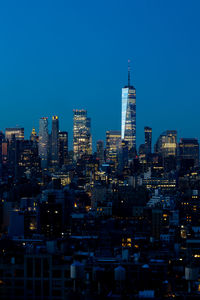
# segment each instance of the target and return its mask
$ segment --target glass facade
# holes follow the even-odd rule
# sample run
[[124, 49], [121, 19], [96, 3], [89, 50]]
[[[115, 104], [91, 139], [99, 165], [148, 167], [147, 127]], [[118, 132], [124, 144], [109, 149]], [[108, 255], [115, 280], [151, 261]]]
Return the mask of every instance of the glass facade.
[[122, 89], [122, 109], [121, 130], [121, 137], [123, 140], [128, 142], [128, 148], [129, 150], [136, 147], [136, 89], [132, 86], [127, 86]]
[[84, 155], [91, 155], [92, 153], [92, 146], [91, 125], [91, 119], [87, 117], [87, 111], [85, 110], [74, 110], [73, 113], [74, 113], [73, 120], [73, 143], [74, 159], [76, 160], [80, 158]]
[[48, 118], [46, 117], [42, 117], [44, 118], [40, 118], [39, 125], [39, 140], [38, 149], [39, 155], [41, 159], [41, 167], [42, 169], [46, 169], [48, 165], [48, 152], [49, 142], [48, 125]]

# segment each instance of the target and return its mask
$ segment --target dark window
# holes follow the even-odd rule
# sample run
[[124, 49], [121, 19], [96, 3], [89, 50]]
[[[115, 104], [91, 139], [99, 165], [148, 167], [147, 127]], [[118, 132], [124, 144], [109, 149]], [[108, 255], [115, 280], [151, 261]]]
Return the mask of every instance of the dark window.
[[35, 277], [41, 277], [41, 259], [40, 258], [36, 258], [35, 261]]
[[27, 261], [27, 276], [29, 277], [33, 277], [33, 262], [32, 258], [28, 258]]

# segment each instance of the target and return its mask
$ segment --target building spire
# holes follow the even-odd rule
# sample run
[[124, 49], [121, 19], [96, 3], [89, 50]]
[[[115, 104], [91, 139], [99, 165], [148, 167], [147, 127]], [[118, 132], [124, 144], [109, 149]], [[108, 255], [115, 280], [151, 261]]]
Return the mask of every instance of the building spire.
[[128, 87], [130, 87], [130, 60], [128, 58]]

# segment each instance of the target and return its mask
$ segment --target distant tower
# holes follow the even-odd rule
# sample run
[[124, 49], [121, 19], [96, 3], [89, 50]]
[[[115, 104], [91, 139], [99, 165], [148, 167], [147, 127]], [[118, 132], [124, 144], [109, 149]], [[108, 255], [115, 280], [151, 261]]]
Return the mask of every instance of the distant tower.
[[67, 165], [68, 161], [68, 132], [59, 132], [58, 135], [58, 142], [59, 158], [59, 163], [60, 167], [64, 165]]
[[118, 153], [121, 146], [121, 135], [120, 131], [113, 131], [111, 130], [106, 132], [106, 159], [107, 161], [111, 161], [115, 163], [115, 166], [117, 166], [118, 157]]
[[40, 118], [39, 125], [39, 146], [38, 144], [39, 155], [41, 159], [41, 167], [42, 169], [46, 169], [48, 166], [48, 152], [49, 144], [48, 146], [49, 141], [48, 126], [48, 118], [46, 117], [42, 117], [44, 118]]
[[152, 148], [152, 128], [148, 127], [146, 127], [144, 128], [145, 138], [145, 154], [151, 154]]
[[74, 115], [73, 118], [73, 141], [74, 159], [76, 160], [80, 158], [85, 155], [91, 155], [92, 153], [92, 146], [91, 125], [91, 119], [87, 117], [87, 111], [85, 110], [79, 110], [75, 109], [77, 110], [73, 110]]
[[175, 157], [177, 153], [177, 131], [175, 130], [167, 130], [160, 135], [155, 145], [155, 153], [157, 153], [161, 154], [163, 158], [170, 157], [168, 156], [173, 156]]
[[59, 125], [59, 121], [57, 116], [53, 116], [52, 119], [52, 125], [51, 142], [51, 162], [53, 166], [59, 165], [58, 164], [58, 139]]
[[[130, 85], [130, 67], [128, 64], [128, 85], [123, 88], [122, 89], [122, 107], [121, 128], [121, 139], [128, 142], [128, 149], [136, 148], [136, 90], [134, 86]], [[130, 61], [127, 62], [130, 63]]]
[[97, 143], [97, 158], [99, 161], [99, 165], [103, 165], [102, 164], [104, 161], [104, 145], [103, 140], [98, 140]]
[[38, 141], [38, 137], [36, 132], [35, 129], [36, 128], [33, 128], [30, 136], [30, 140], [33, 142], [37, 142]]

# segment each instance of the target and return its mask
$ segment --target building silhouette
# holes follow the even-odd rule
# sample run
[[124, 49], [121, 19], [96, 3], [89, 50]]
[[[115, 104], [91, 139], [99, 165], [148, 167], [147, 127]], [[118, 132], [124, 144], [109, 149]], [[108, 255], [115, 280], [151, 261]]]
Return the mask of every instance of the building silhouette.
[[58, 133], [58, 149], [59, 159], [59, 163], [60, 167], [64, 165], [67, 165], [68, 161], [68, 132], [63, 131]]
[[145, 138], [145, 154], [151, 154], [152, 148], [152, 128], [148, 127], [146, 127], [144, 128]]
[[52, 166], [54, 166], [58, 165], [59, 158], [58, 155], [58, 139], [59, 125], [59, 121], [57, 116], [53, 116], [52, 119], [52, 124], [51, 141], [51, 162]]
[[100, 166], [104, 161], [104, 145], [103, 140], [98, 140], [96, 145], [97, 149], [97, 158], [99, 161]]
[[49, 146], [49, 142], [48, 125], [48, 118], [46, 117], [41, 117], [39, 123], [39, 137], [38, 152], [41, 159], [41, 167], [42, 169], [46, 169], [48, 166], [48, 162]]
[[193, 165], [196, 167], [200, 166], [199, 165], [199, 144], [197, 139], [193, 138], [181, 138], [178, 147], [178, 157], [180, 162], [191, 160], [193, 160]]

